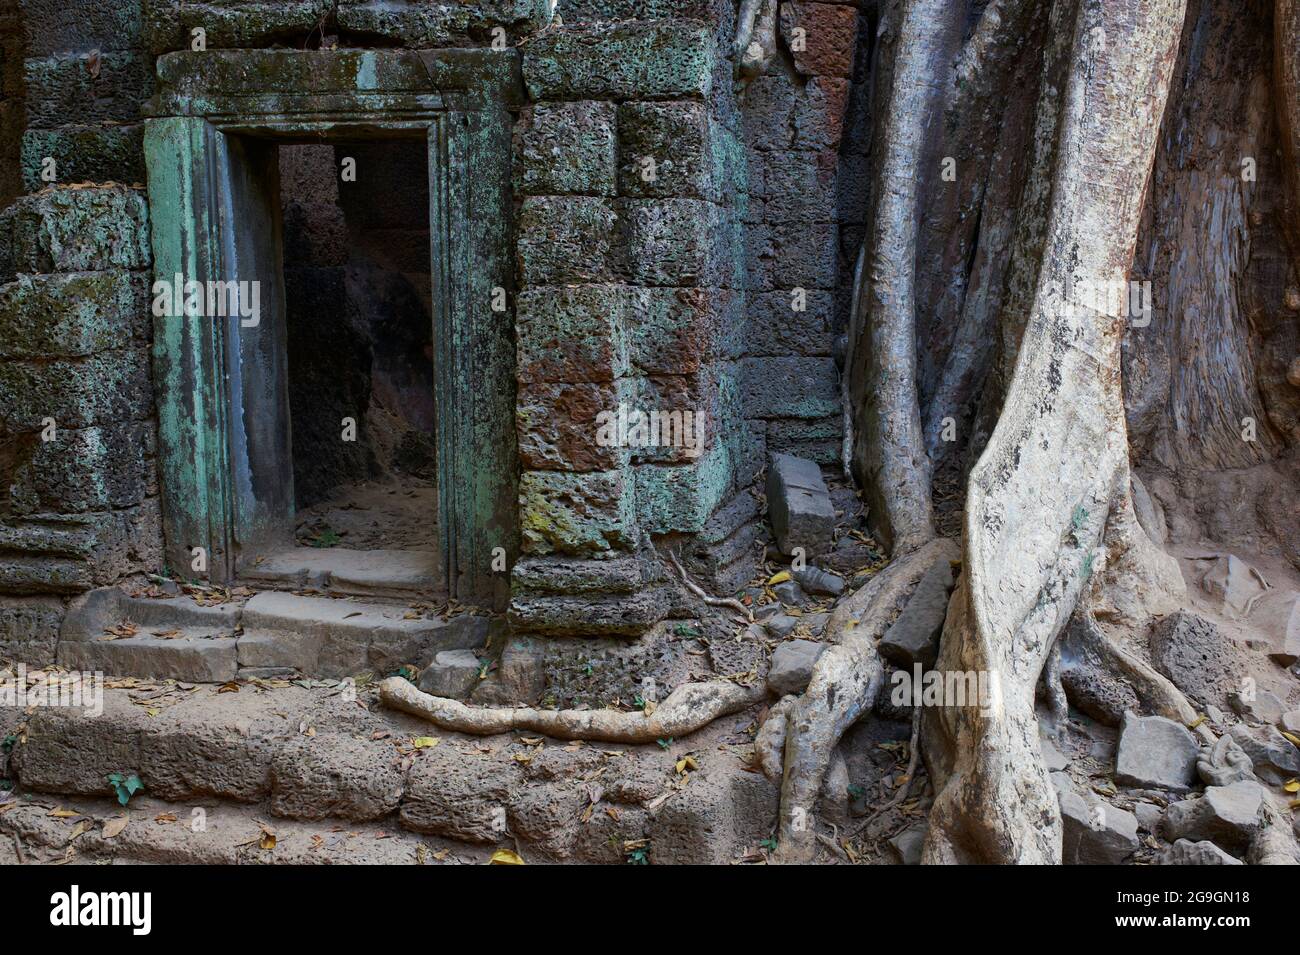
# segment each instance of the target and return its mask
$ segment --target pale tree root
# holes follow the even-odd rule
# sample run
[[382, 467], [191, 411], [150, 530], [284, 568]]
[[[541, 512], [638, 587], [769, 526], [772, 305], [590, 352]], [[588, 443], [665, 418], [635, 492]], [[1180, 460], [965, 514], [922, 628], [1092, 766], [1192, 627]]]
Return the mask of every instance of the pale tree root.
[[521, 729], [560, 739], [637, 744], [687, 736], [719, 718], [742, 710], [765, 699], [765, 688], [761, 685], [750, 687], [728, 681], [714, 681], [681, 685], [649, 714], [640, 711], [626, 712], [606, 709], [586, 710], [544, 710], [527, 707], [472, 707], [459, 701], [425, 694], [403, 677], [391, 677], [380, 683], [380, 700], [387, 706], [430, 721], [443, 729], [475, 735], [492, 735]]
[[[892, 621], [897, 607], [937, 560], [955, 560], [960, 552], [953, 541], [937, 538], [888, 565], [835, 609], [825, 630], [835, 644], [822, 653], [814, 668], [809, 686], [800, 698], [787, 697], [774, 706], [757, 739], [758, 761], [771, 778], [780, 776], [782, 785], [776, 861], [794, 862], [810, 860], [818, 843], [814, 809], [836, 747], [844, 732], [873, 706], [884, 679], [884, 669], [875, 645]], [[783, 750], [779, 774], [775, 753]]]
[[[1149, 664], [1111, 638], [1097, 622], [1089, 608], [1079, 607], [1069, 627], [1067, 642], [1071, 654], [1087, 661], [1098, 670], [1127, 684], [1147, 711], [1191, 727], [1199, 721], [1196, 709], [1178, 688]], [[1216, 739], [1203, 722], [1195, 729], [1207, 743]]]
[[[991, 862], [1060, 863], [1062, 828], [1057, 798], [1043, 763], [1034, 694], [1054, 645], [1091, 578], [1107, 560], [1102, 534], [1117, 491], [1128, 492], [1127, 445], [1119, 374], [1121, 321], [1114, 303], [1099, 299], [1091, 290], [1123, 283], [1132, 261], [1140, 208], [1130, 197], [1143, 194], [1149, 176], [1184, 10], [1184, 0], [1079, 0], [1072, 31], [1072, 50], [1056, 132], [1057, 156], [1050, 171], [1051, 201], [1034, 295], [1006, 398], [989, 443], [971, 473], [963, 518], [964, 571], [945, 623], [936, 669], [948, 674], [981, 676], [995, 683], [993, 699], [972, 704], [955, 699], [925, 711], [924, 754], [936, 792], [922, 858], [929, 863]], [[1125, 129], [1124, 149], [1115, 149], [1110, 130]]]
[[743, 616], [738, 621], [744, 623], [752, 623], [754, 618], [751, 610], [735, 598], [722, 598], [711, 596], [690, 578], [677, 556], [670, 550], [667, 555], [686, 589], [708, 606], [733, 609]]
[[1291, 821], [1276, 807], [1266, 800], [1264, 807], [1264, 816], [1263, 825], [1252, 841], [1247, 856], [1249, 863], [1255, 865], [1295, 865], [1300, 864], [1295, 855]]

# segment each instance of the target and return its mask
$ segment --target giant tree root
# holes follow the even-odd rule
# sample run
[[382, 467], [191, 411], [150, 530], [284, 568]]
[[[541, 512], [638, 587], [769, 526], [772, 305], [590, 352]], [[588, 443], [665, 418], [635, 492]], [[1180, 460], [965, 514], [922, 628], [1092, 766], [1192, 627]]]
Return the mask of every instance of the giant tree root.
[[[1060, 863], [1061, 823], [1057, 798], [1042, 762], [1034, 692], [1054, 645], [1092, 575], [1103, 571], [1108, 555], [1102, 537], [1116, 489], [1127, 495], [1128, 453], [1119, 370], [1122, 322], [1117, 303], [1095, 291], [1124, 285], [1133, 257], [1142, 195], [1148, 181], [1186, 0], [1079, 0], [1072, 32], [1073, 46], [1056, 129], [1057, 157], [1050, 174], [1052, 198], [1033, 301], [1003, 408], [988, 444], [971, 473], [965, 509], [963, 575], [945, 626], [936, 670], [995, 678], [1001, 694], [995, 706], [954, 705], [932, 708], [925, 714], [925, 756], [936, 790], [923, 857], [929, 863], [982, 862]], [[1113, 130], [1124, 128], [1124, 149], [1114, 148]]]
[[543, 710], [526, 707], [473, 707], [459, 701], [425, 694], [403, 677], [390, 677], [380, 684], [380, 700], [387, 706], [426, 719], [445, 729], [475, 735], [490, 735], [523, 729], [560, 739], [629, 743], [636, 744], [689, 735], [720, 717], [734, 713], [760, 701], [766, 696], [763, 685], [748, 687], [725, 680], [681, 685], [650, 713], [609, 710]]
[[810, 859], [817, 842], [813, 810], [835, 748], [844, 732], [872, 707], [884, 679], [884, 670], [875, 645], [893, 620], [898, 605], [936, 560], [955, 560], [960, 554], [955, 542], [936, 538], [886, 567], [836, 608], [826, 626], [827, 635], [838, 642], [819, 657], [806, 692], [797, 699], [787, 697], [774, 707], [758, 738], [759, 763], [771, 775], [775, 768], [774, 751], [783, 746], [782, 788], [776, 859], [785, 863]]

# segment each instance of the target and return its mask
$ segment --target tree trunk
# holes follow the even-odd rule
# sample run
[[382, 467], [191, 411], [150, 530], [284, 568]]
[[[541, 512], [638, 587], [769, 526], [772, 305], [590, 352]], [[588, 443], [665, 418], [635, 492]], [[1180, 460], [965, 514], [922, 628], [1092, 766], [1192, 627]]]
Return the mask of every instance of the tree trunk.
[[926, 713], [926, 750], [936, 793], [924, 856], [930, 862], [1060, 862], [1060, 810], [1042, 763], [1034, 699], [1042, 669], [1088, 580], [1106, 558], [1102, 537], [1113, 495], [1127, 493], [1127, 442], [1120, 379], [1121, 315], [1109, 289], [1123, 287], [1132, 258], [1141, 206], [1176, 53], [1185, 0], [1080, 0], [1072, 34], [1072, 52], [1052, 174], [1046, 236], [1034, 297], [1006, 400], [993, 435], [971, 474], [965, 513], [963, 574], [943, 636], [937, 669], [993, 674], [1001, 696], [993, 706], [947, 706]]

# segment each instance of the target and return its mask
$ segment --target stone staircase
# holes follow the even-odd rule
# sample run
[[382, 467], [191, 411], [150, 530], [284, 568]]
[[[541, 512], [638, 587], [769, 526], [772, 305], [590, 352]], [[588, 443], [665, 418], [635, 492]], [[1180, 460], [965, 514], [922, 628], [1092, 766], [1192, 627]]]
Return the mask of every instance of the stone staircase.
[[[0, 705], [0, 737], [13, 743], [7, 761], [0, 755], [0, 772], [13, 788], [0, 787], [0, 861], [227, 862], [487, 862], [498, 847], [518, 852], [528, 861], [719, 863], [761, 860], [776, 819], [778, 788], [749, 766], [745, 731], [753, 713], [726, 716], [687, 740], [619, 747], [548, 740], [520, 733], [470, 738], [379, 706], [374, 687], [264, 681], [231, 687], [120, 679], [105, 686], [101, 708]], [[116, 802], [111, 777], [135, 775], [144, 787], [123, 807]]]
[[492, 625], [488, 617], [467, 613], [442, 618], [408, 601], [309, 594], [269, 590], [219, 603], [201, 602], [189, 595], [135, 596], [123, 587], [108, 587], [89, 592], [74, 602], [61, 628], [56, 661], [67, 669], [149, 679], [172, 679], [189, 683], [224, 683], [238, 679], [341, 679], [368, 673], [384, 677], [406, 664], [425, 668], [441, 650], [477, 649], [485, 645]]

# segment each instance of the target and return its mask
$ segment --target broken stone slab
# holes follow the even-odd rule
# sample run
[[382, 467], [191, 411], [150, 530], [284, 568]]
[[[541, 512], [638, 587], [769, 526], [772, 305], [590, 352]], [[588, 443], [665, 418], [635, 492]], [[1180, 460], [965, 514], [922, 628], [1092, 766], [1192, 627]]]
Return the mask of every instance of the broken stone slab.
[[1234, 691], [1229, 694], [1229, 702], [1233, 710], [1248, 721], [1256, 724], [1276, 725], [1280, 722], [1286, 710], [1284, 702], [1275, 694], [1267, 690], [1256, 690], [1250, 693], [1243, 693]]
[[1269, 588], [1266, 580], [1257, 569], [1234, 555], [1229, 554], [1218, 557], [1202, 577], [1201, 586], [1205, 592], [1221, 600], [1224, 611], [1230, 616], [1241, 618], [1248, 616], [1255, 603]]
[[1063, 864], [1096, 865], [1112, 865], [1121, 863], [1139, 847], [1137, 818], [1131, 812], [1097, 801], [1090, 803], [1076, 792], [1063, 792], [1059, 797], [1063, 828]]
[[514, 636], [506, 643], [495, 671], [472, 690], [471, 698], [474, 703], [485, 705], [532, 705], [540, 698], [547, 685], [545, 645], [540, 639], [527, 636]]
[[1252, 781], [1241, 781], [1228, 786], [1210, 786], [1202, 797], [1180, 801], [1169, 805], [1162, 821], [1161, 831], [1172, 841], [1183, 839], [1195, 842], [1209, 840], [1227, 849], [1245, 850], [1260, 827], [1262, 811], [1266, 795], [1262, 786]]
[[1284, 714], [1278, 724], [1283, 731], [1300, 736], [1300, 710], [1293, 710]]
[[465, 649], [438, 652], [434, 657], [433, 662], [420, 674], [419, 689], [434, 696], [456, 699], [466, 699], [478, 682], [481, 664], [474, 651]]
[[783, 605], [802, 607], [807, 601], [807, 596], [796, 581], [786, 581], [773, 587], [774, 594]]
[[771, 635], [779, 639], [783, 639], [791, 633], [800, 622], [800, 618], [782, 613], [777, 613], [766, 620], [763, 625]]
[[838, 597], [843, 593], [845, 583], [842, 577], [815, 567], [807, 567], [803, 569], [791, 571], [791, 575], [805, 592], [813, 594], [820, 594]]
[[1300, 750], [1273, 726], [1251, 727], [1238, 724], [1231, 727], [1229, 731], [1232, 738], [1251, 760], [1255, 773], [1262, 781], [1271, 785], [1279, 785], [1293, 777], [1300, 776]]
[[59, 643], [57, 651], [57, 663], [71, 670], [99, 672], [112, 676], [148, 679], [171, 679], [193, 683], [224, 683], [235, 679], [237, 672], [236, 639], [232, 637], [182, 637], [170, 638], [142, 635], [118, 639], [84, 642], [72, 641]]
[[1116, 760], [1115, 781], [1123, 785], [1151, 789], [1164, 789], [1181, 793], [1189, 791], [1195, 778], [1196, 762], [1200, 747], [1192, 733], [1179, 723], [1161, 716], [1140, 717], [1128, 711], [1123, 716]]
[[792, 556], [799, 547], [807, 558], [818, 557], [830, 548], [836, 519], [834, 507], [819, 467], [815, 462], [786, 454], [777, 453], [770, 456], [766, 485], [768, 515], [781, 553]]
[[1164, 616], [1153, 626], [1148, 642], [1154, 667], [1187, 695], [1200, 702], [1222, 705], [1227, 691], [1240, 684], [1242, 673], [1238, 664], [1236, 646], [1213, 623], [1194, 613], [1181, 610]]
[[947, 611], [949, 596], [953, 583], [952, 566], [947, 558], [942, 558], [930, 566], [922, 577], [902, 612], [890, 627], [878, 645], [881, 655], [898, 666], [910, 667], [918, 663], [925, 667], [932, 666], [937, 655], [939, 641]]
[[1157, 863], [1163, 865], [1244, 865], [1242, 861], [1229, 854], [1209, 840], [1196, 842], [1185, 839], [1179, 839], [1157, 856]]
[[767, 680], [768, 689], [778, 697], [802, 692], [808, 686], [814, 666], [825, 649], [825, 644], [806, 640], [792, 640], [778, 646], [773, 653]]
[[1300, 660], [1300, 592], [1290, 591], [1283, 594], [1267, 594], [1258, 604], [1252, 616], [1252, 622], [1266, 635], [1270, 644], [1268, 655], [1272, 661], [1284, 667], [1290, 667]]
[[888, 842], [902, 865], [921, 865], [922, 854], [926, 832], [928, 827], [922, 824], [910, 827], [890, 838]]
[[1046, 736], [1040, 736], [1040, 745], [1045, 766], [1049, 773], [1062, 772], [1068, 768], [1070, 761], [1060, 750], [1052, 740]]
[[1159, 805], [1149, 802], [1137, 802], [1133, 808], [1133, 813], [1137, 820], [1140, 830], [1150, 833], [1155, 833], [1158, 829], [1164, 811]]

